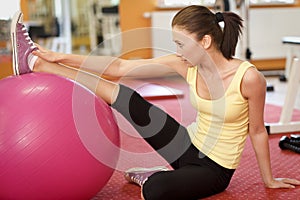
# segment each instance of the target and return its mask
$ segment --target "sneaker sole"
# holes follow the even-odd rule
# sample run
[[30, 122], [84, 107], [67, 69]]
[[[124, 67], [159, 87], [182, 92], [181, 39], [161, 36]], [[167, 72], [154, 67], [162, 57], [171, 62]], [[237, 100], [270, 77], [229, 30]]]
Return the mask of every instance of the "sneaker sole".
[[22, 14], [19, 10], [13, 17], [12, 21], [11, 22], [11, 38], [12, 46], [13, 52], [12, 50], [13, 56], [12, 55], [13, 65], [13, 72], [15, 75], [19, 75], [18, 57], [17, 52], [17, 46], [16, 29], [16, 25], [22, 17]]
[[170, 169], [166, 167], [162, 166], [156, 166], [158, 167], [146, 168], [139, 167], [133, 168], [131, 168], [125, 171], [125, 173], [139, 172], [143, 172], [156, 171], [169, 171]]

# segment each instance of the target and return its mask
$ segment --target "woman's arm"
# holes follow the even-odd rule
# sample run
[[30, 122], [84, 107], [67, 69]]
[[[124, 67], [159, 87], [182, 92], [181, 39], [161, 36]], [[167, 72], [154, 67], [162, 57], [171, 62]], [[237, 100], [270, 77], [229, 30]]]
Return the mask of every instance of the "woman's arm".
[[269, 147], [269, 140], [267, 132], [265, 128], [264, 121], [264, 110], [265, 100], [266, 86], [266, 82], [262, 74], [255, 69], [251, 67], [246, 73], [243, 79], [242, 88], [242, 92], [244, 96], [248, 99], [249, 105], [249, 134], [251, 139], [252, 145], [254, 149], [261, 175], [266, 187], [273, 188], [293, 188], [297, 185], [300, 185], [300, 182], [294, 179], [283, 178], [279, 179], [273, 178], [271, 167]]
[[158, 58], [150, 59], [127, 60], [115, 57], [107, 56], [92, 56], [59, 53], [50, 51], [45, 49], [38, 45], [39, 51], [34, 52], [34, 54], [43, 59], [49, 62], [59, 63], [65, 65], [74, 67], [79, 68], [83, 70], [95, 73], [102, 75], [113, 77], [154, 77], [158, 77], [170, 75], [178, 74], [185, 77], [187, 66], [178, 56], [174, 55], [163, 56]]

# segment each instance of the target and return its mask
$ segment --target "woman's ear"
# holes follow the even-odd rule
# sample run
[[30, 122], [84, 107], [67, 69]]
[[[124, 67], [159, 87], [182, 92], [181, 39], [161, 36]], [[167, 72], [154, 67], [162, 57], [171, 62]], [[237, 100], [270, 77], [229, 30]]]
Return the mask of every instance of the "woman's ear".
[[201, 41], [201, 43], [204, 49], [206, 49], [210, 48], [210, 47], [212, 43], [212, 39], [210, 35], [204, 35]]

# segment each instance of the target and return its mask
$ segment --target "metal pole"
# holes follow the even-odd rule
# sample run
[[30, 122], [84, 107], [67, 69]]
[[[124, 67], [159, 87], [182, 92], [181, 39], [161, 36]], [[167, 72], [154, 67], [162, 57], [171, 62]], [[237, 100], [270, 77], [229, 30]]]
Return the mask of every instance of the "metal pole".
[[244, 21], [246, 22], [244, 22], [246, 30], [246, 45], [245, 58], [248, 60], [252, 59], [251, 58], [252, 53], [250, 49], [250, 39], [249, 34], [250, 36], [249, 25], [249, 18], [250, 4], [250, 0], [242, 0], [241, 5], [241, 10], [243, 10], [244, 16]]
[[68, 0], [61, 0], [62, 10], [62, 26], [63, 28], [62, 33], [65, 40], [65, 45], [66, 43], [65, 49], [65, 53], [72, 53], [72, 41], [71, 26], [71, 22], [70, 5], [70, 1]]

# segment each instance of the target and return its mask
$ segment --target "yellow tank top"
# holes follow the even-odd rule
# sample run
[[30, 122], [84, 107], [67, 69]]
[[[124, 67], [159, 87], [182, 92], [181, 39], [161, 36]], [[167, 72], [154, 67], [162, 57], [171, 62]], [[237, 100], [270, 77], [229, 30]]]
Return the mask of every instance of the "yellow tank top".
[[222, 97], [215, 100], [207, 100], [202, 98], [197, 95], [196, 85], [197, 75], [197, 67], [190, 67], [187, 72], [187, 81], [190, 86], [190, 94], [191, 104], [198, 110], [197, 114], [196, 121], [189, 125], [187, 129], [192, 142], [201, 152], [217, 163], [226, 168], [230, 169], [234, 169], [238, 166], [248, 133], [248, 100], [243, 97], [240, 90], [242, 78], [249, 67], [255, 67], [248, 62], [243, 62], [238, 68], [230, 84]]

